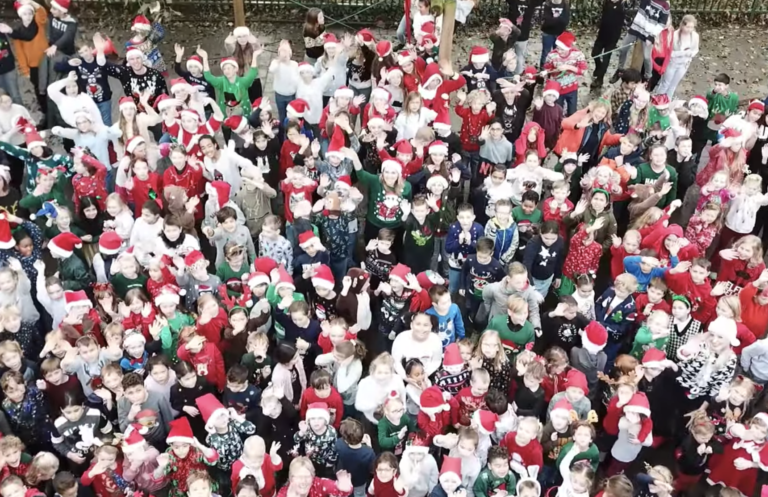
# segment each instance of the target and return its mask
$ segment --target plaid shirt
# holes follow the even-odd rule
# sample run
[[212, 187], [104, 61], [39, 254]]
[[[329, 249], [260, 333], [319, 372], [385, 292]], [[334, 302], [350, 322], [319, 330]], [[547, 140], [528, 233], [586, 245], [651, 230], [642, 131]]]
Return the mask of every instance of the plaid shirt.
[[678, 328], [674, 319], [670, 319], [669, 329], [670, 333], [666, 348], [666, 352], [667, 358], [676, 362], [678, 348], [684, 346], [689, 339], [702, 331], [702, 325], [700, 321], [691, 318], [683, 329]]
[[612, 120], [616, 120], [619, 110], [624, 103], [632, 98], [632, 92], [624, 90], [620, 81], [611, 93], [610, 96], [610, 100], [612, 116]]

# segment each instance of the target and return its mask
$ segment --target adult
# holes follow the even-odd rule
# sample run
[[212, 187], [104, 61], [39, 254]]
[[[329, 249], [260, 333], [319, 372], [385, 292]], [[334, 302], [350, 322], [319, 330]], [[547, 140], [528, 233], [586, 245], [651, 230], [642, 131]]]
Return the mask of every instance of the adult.
[[682, 20], [680, 26], [674, 33], [672, 40], [670, 58], [666, 69], [656, 89], [657, 94], [665, 93], [672, 101], [677, 87], [684, 77], [693, 59], [699, 53], [699, 35], [696, 29], [696, 19], [691, 15], [685, 15]]
[[220, 65], [223, 75], [215, 76], [211, 73], [207, 53], [204, 49], [198, 48], [197, 53], [202, 59], [205, 79], [212, 85], [216, 92], [218, 107], [224, 115], [250, 115], [251, 105], [248, 92], [251, 85], [258, 76], [258, 56], [262, 53], [262, 49], [254, 50], [251, 57], [249, 70], [242, 76], [237, 75], [241, 65], [233, 58], [228, 57], [221, 60]]
[[392, 347], [392, 356], [394, 360], [396, 373], [407, 382], [408, 379], [403, 365], [412, 359], [419, 359], [424, 367], [424, 374], [428, 377], [438, 370], [442, 363], [442, 356], [443, 352], [441, 338], [437, 333], [433, 333], [431, 329], [437, 329], [436, 322], [429, 326], [423, 325], [436, 319], [432, 316], [427, 316], [426, 320], [420, 318], [411, 320], [411, 328], [399, 334], [394, 341]]
[[228, 147], [222, 150], [216, 141], [211, 139], [209, 143], [203, 141], [210, 137], [205, 135], [199, 139], [201, 150], [204, 154], [203, 163], [204, 163], [203, 174], [206, 179], [210, 181], [223, 181], [231, 185], [230, 194], [230, 198], [233, 198], [240, 190], [242, 184], [241, 169], [247, 166], [253, 165], [252, 162], [236, 153], [234, 150]]
[[[10, 95], [0, 88], [0, 141], [8, 143], [16, 146], [22, 146], [25, 141], [24, 135], [17, 124], [20, 122], [27, 122], [33, 125], [35, 124], [29, 112], [24, 106], [14, 103]], [[8, 165], [19, 166], [17, 167], [11, 167], [11, 183], [18, 188], [21, 184], [24, 170], [21, 163], [8, 156]]]
[[335, 481], [329, 479], [317, 477], [315, 473], [315, 469], [311, 461], [308, 457], [297, 457], [290, 463], [288, 475], [288, 483], [281, 488], [278, 493], [278, 497], [345, 497], [350, 495], [353, 489], [350, 475], [345, 471], [339, 471], [337, 474], [337, 480]]
[[[225, 40], [225, 47], [227, 54], [235, 60], [238, 64], [237, 76], [244, 77], [249, 70], [248, 67], [252, 61], [254, 52], [262, 53], [262, 48], [258, 39], [253, 35], [248, 27], [240, 26], [235, 28], [231, 34]], [[251, 102], [262, 97], [262, 83], [257, 75], [248, 89], [249, 99]]]
[[618, 144], [621, 137], [619, 134], [614, 134], [609, 131], [611, 124], [610, 119], [611, 111], [610, 104], [606, 101], [601, 99], [590, 102], [587, 108], [578, 111], [563, 121], [562, 126], [562, 132], [554, 150], [557, 155], [561, 156], [564, 151], [575, 152], [580, 156], [585, 156], [586, 159], [582, 166], [582, 171], [584, 175], [597, 164], [600, 153], [604, 147], [612, 146]]
[[642, 42], [644, 63], [643, 68], [645, 81], [650, 80], [652, 75], [652, 62], [651, 58], [654, 39], [659, 35], [667, 24], [670, 16], [670, 6], [666, 0], [642, 0], [633, 21], [625, 37], [621, 42], [617, 72], [613, 76], [611, 82], [615, 83], [620, 77], [620, 71], [624, 68], [629, 52], [634, 46], [636, 42]]
[[268, 70], [269, 73], [273, 74], [273, 87], [275, 91], [275, 104], [277, 108], [279, 122], [283, 123], [286, 117], [287, 108], [288, 104], [296, 98], [296, 92], [299, 80], [298, 63], [292, 59], [292, 49], [289, 40], [282, 40], [278, 47], [278, 57], [271, 61]]
[[571, 212], [567, 214], [564, 220], [565, 224], [569, 228], [571, 237], [578, 230], [578, 226], [583, 222], [587, 226], [592, 225], [598, 218], [602, 218], [603, 222], [601, 227], [593, 233], [595, 241], [601, 244], [604, 252], [610, 249], [613, 237], [617, 231], [617, 223], [612, 209], [610, 203], [610, 194], [606, 191], [602, 189], [596, 189], [592, 191], [589, 201], [583, 200], [579, 201]]

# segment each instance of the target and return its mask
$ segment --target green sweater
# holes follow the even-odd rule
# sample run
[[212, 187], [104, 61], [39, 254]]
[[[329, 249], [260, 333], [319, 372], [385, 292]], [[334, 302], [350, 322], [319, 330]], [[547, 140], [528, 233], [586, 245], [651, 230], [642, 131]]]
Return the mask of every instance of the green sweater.
[[[585, 460], [589, 461], [594, 471], [596, 471], [599, 463], [599, 451], [596, 445], [592, 443], [587, 451], [577, 453], [571, 462], [571, 466], [574, 462]], [[563, 459], [570, 451], [574, 445], [573, 441], [568, 443], [561, 449], [555, 465], [557, 471]]]
[[[33, 195], [32, 191], [28, 191], [19, 202], [19, 206], [26, 209], [32, 213], [35, 213], [42, 208], [44, 202], [53, 201], [57, 203], [57, 205], [69, 207], [71, 212], [73, 211], [72, 204], [65, 194], [66, 185], [69, 183], [69, 179], [64, 175], [60, 175], [49, 193], [38, 196]], [[74, 233], [74, 219], [72, 223]]]
[[514, 495], [516, 487], [516, 478], [513, 472], [509, 470], [505, 477], [501, 478], [496, 477], [490, 468], [484, 468], [480, 473], [475, 481], [473, 488], [475, 497], [490, 497], [495, 494], [497, 490], [505, 490], [510, 495]]
[[215, 76], [209, 71], [204, 72], [204, 78], [213, 86], [216, 91], [217, 103], [226, 116], [227, 104], [226, 93], [233, 95], [242, 108], [244, 116], [249, 116], [252, 110], [248, 91], [254, 80], [258, 78], [258, 68], [251, 67], [242, 77], [236, 77], [234, 82], [230, 82], [225, 76]]
[[52, 169], [58, 167], [62, 167], [65, 169], [64, 176], [69, 177], [73, 176], [73, 162], [69, 155], [53, 154], [50, 158], [41, 159], [34, 156], [26, 149], [18, 147], [6, 142], [0, 142], [0, 151], [4, 152], [11, 156], [24, 162], [26, 178], [26, 192], [31, 194], [36, 185], [36, 180], [39, 169]]
[[633, 345], [630, 354], [636, 358], [641, 359], [647, 349], [655, 348], [662, 351], [666, 350], [666, 345], [669, 339], [669, 335], [655, 339], [652, 338], [652, 334], [650, 330], [647, 326], [642, 326], [638, 331], [634, 339]]
[[[395, 425], [384, 415], [378, 424], [378, 439], [381, 450], [387, 451], [391, 451], [396, 455], [402, 454], [408, 434], [417, 430], [416, 422], [407, 414], [403, 414], [399, 424]], [[397, 434], [406, 426], [407, 431], [404, 437], [400, 438]]]
[[111, 283], [117, 295], [124, 301], [126, 295], [129, 290], [136, 288], [142, 289], [145, 288], [148, 280], [147, 276], [139, 273], [135, 279], [129, 279], [120, 273], [114, 274], [111, 279]]
[[73, 291], [84, 290], [92, 285], [95, 281], [95, 277], [81, 258], [75, 254], [67, 258], [59, 260], [59, 274], [64, 290], [69, 290]]
[[232, 297], [239, 297], [243, 293], [231, 290], [230, 283], [238, 282], [242, 283], [242, 274], [248, 274], [249, 267], [246, 260], [242, 263], [239, 271], [235, 271], [231, 268], [229, 263], [225, 261], [225, 262], [218, 266], [216, 270], [216, 274], [223, 284], [227, 285], [227, 294]]
[[[653, 184], [658, 180], [662, 173], [658, 173], [652, 169], [650, 163], [642, 163], [637, 168], [637, 176], [629, 182], [632, 184]], [[660, 200], [657, 204], [658, 207], [663, 208], [667, 207], [671, 202], [677, 198], [677, 193], [678, 175], [676, 171], [673, 167], [666, 165], [666, 169], [669, 173], [669, 180], [672, 184], [672, 188], [668, 194]]]
[[[280, 312], [287, 313], [287, 308], [281, 311], [277, 306], [282, 300], [275, 288], [276, 285], [270, 284], [265, 295], [272, 308], [273, 312]], [[277, 339], [282, 340], [285, 336], [285, 330], [280, 324], [275, 321], [274, 322], [275, 331]], [[293, 291], [293, 297], [294, 301], [305, 301], [303, 294]]]
[[378, 175], [372, 174], [364, 170], [356, 171], [357, 177], [362, 185], [366, 187], [368, 192], [368, 198], [367, 221], [379, 228], [399, 228], [402, 224], [402, 212], [400, 208], [400, 202], [404, 199], [410, 199], [412, 193], [411, 184], [407, 182], [404, 182], [402, 194], [398, 195], [394, 192], [386, 191]]
[[182, 328], [186, 326], [193, 326], [196, 320], [190, 315], [177, 311], [173, 317], [167, 320], [168, 324], [161, 331], [159, 336], [163, 353], [175, 364], [179, 361], [177, 355], [179, 335]]
[[518, 353], [525, 349], [527, 344], [535, 342], [535, 333], [533, 325], [528, 321], [518, 330], [509, 329], [509, 316], [505, 313], [494, 317], [489, 323], [486, 329], [493, 330], [498, 333], [506, 354], [510, 361], [514, 361]]

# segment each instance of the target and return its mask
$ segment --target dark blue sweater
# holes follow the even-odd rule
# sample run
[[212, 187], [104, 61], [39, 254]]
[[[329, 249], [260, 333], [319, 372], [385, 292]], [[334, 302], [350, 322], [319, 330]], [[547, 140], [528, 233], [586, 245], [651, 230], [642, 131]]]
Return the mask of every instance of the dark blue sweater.
[[353, 487], [359, 487], [367, 484], [371, 477], [373, 465], [376, 457], [374, 452], [371, 448], [364, 444], [357, 448], [350, 448], [348, 444], [339, 437], [336, 441], [336, 448], [338, 455], [337, 466], [337, 470], [345, 470], [350, 474]]
[[551, 277], [560, 278], [562, 273], [562, 268], [566, 253], [565, 244], [561, 236], [549, 247], [545, 246], [540, 236], [535, 236], [526, 246], [523, 259], [524, 264], [528, 270], [530, 276], [538, 280], [546, 280]]
[[467, 297], [471, 296], [476, 299], [481, 299], [483, 289], [489, 284], [502, 280], [506, 274], [503, 267], [499, 261], [491, 258], [491, 262], [487, 264], [480, 264], [475, 253], [467, 258], [462, 268], [460, 288], [465, 289]]

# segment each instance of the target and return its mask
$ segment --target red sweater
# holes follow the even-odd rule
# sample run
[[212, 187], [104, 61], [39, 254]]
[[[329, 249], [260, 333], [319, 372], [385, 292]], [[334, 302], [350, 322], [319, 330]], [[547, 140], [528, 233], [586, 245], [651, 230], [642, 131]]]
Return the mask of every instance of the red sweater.
[[726, 294], [733, 295], [737, 294], [750, 283], [758, 279], [760, 275], [765, 268], [765, 264], [761, 261], [758, 265], [750, 266], [750, 261], [743, 261], [739, 259], [729, 260], [721, 259], [720, 268], [716, 279], [718, 282], [722, 281], [731, 282], [731, 287]]
[[160, 281], [156, 281], [151, 278], [147, 279], [146, 287], [148, 292], [153, 299], [159, 294], [162, 287], [169, 284], [177, 285], [177, 281], [175, 276], [171, 273], [167, 266], [164, 266], [161, 270], [162, 279]]
[[633, 255], [637, 255], [637, 253], [631, 254], [628, 253], [622, 244], [619, 248], [612, 245], [610, 249], [611, 257], [611, 277], [613, 281], [621, 274], [625, 273], [624, 266], [624, 258]]
[[299, 151], [301, 147], [298, 145], [294, 144], [288, 140], [286, 140], [282, 143], [279, 159], [280, 173], [278, 179], [281, 180], [285, 178], [287, 169], [294, 167], [294, 157]]
[[401, 492], [397, 491], [394, 486], [395, 478], [394, 478], [387, 482], [381, 482], [374, 471], [373, 487], [374, 493], [369, 492], [370, 486], [366, 488], [366, 493], [367, 497], [403, 497], [406, 493], [406, 488]]
[[740, 355], [743, 349], [748, 346], [754, 343], [756, 340], [755, 334], [742, 322], [737, 322], [737, 338], [740, 342], [738, 346], [732, 347], [734, 352], [738, 355]]
[[89, 477], [89, 472], [96, 464], [95, 462], [90, 465], [88, 469], [84, 472], [81, 478], [81, 483], [85, 486], [92, 486], [95, 497], [124, 497], [125, 491], [118, 486], [111, 474], [114, 473], [122, 478], [122, 466], [120, 461], [117, 461], [117, 468], [113, 471], [101, 473], [93, 477]]
[[127, 331], [131, 329], [134, 329], [141, 332], [147, 342], [148, 343], [154, 340], [149, 331], [149, 328], [156, 318], [156, 313], [154, 308], [153, 307], [145, 318], [142, 313], [131, 313], [128, 317], [123, 319], [122, 323], [123, 329]]
[[711, 295], [712, 288], [708, 280], [699, 285], [694, 284], [688, 272], [674, 274], [669, 271], [665, 273], [665, 279], [671, 292], [675, 294], [685, 296], [691, 304], [692, 308], [691, 314], [693, 318], [701, 322], [704, 328], [715, 317], [716, 301]]
[[542, 381], [541, 386], [545, 394], [545, 401], [548, 403], [555, 394], [565, 391], [567, 374], [570, 368], [567, 368], [559, 374], [552, 375], [546, 374]]
[[485, 395], [479, 396], [472, 395], [471, 387], [463, 387], [450, 401], [450, 407], [451, 423], [454, 425], [459, 424], [463, 426], [470, 426], [471, 418], [475, 411], [486, 408], [485, 399]]
[[[180, 171], [174, 166], [168, 167], [163, 174], [162, 183], [165, 186], [175, 185], [184, 189], [188, 198], [196, 197], [201, 198], [205, 190], [205, 182], [202, 167], [195, 167], [187, 165]], [[203, 218], [204, 213], [203, 202], [201, 201], [196, 210], [195, 215], [195, 219], [199, 221]]]
[[553, 213], [550, 207], [554, 198], [549, 196], [543, 203], [542, 209], [543, 221], [545, 222], [551, 220], [557, 222], [560, 230], [560, 236], [567, 240], [567, 233], [563, 217], [573, 210], [574, 206], [572, 202], [566, 198], [565, 203], [567, 207], [566, 211], [561, 210], [559, 207]]
[[197, 329], [197, 333], [205, 337], [208, 342], [220, 349], [220, 343], [222, 339], [222, 334], [224, 329], [228, 324], [228, 314], [223, 308], [219, 308], [218, 314], [206, 324], [200, 324], [200, 318], [198, 317], [196, 325]]
[[[264, 480], [263, 488], [260, 488], [258, 494], [261, 497], [274, 497], [276, 489], [275, 473], [281, 470], [283, 466], [282, 459], [278, 465], [274, 465], [269, 454], [267, 452], [262, 463], [261, 470]], [[242, 477], [255, 472], [244, 465], [243, 460], [239, 459], [232, 466], [231, 478], [232, 488], [235, 490]]]
[[742, 311], [741, 316], [742, 322], [752, 333], [758, 339], [763, 339], [768, 328], [768, 306], [764, 305], [760, 305], [754, 300], [758, 292], [758, 288], [751, 283], [740, 292], [739, 297], [741, 303]]
[[205, 377], [209, 384], [216, 386], [219, 392], [223, 391], [226, 384], [226, 376], [223, 359], [222, 355], [218, 348], [209, 342], [205, 342], [201, 351], [195, 354], [186, 349], [184, 344], [180, 345], [177, 354], [180, 360], [190, 362], [195, 368], [198, 375]]
[[543, 448], [538, 440], [531, 440], [527, 445], [523, 446], [518, 445], [515, 441], [516, 431], [507, 434], [502, 440], [499, 445], [507, 449], [509, 456], [510, 462], [518, 462], [527, 468], [531, 466], [535, 466], [541, 469], [543, 464]]
[[479, 151], [480, 146], [478, 141], [484, 127], [494, 116], [489, 114], [484, 107], [478, 114], [474, 114], [470, 107], [465, 107], [462, 105], [457, 105], [454, 109], [457, 115], [462, 118], [462, 124], [460, 134], [461, 143], [464, 151], [469, 152], [475, 152]]
[[91, 176], [85, 176], [78, 174], [72, 177], [72, 182], [74, 193], [73, 199], [76, 214], [80, 211], [80, 198], [88, 196], [97, 198], [99, 207], [102, 211], [106, 209], [106, 198], [108, 194], [106, 187], [106, 178], [107, 172], [106, 167], [97, 160], [89, 155], [85, 154], [82, 160], [84, 165], [92, 167], [96, 170], [95, 174]]
[[419, 411], [417, 418], [417, 422], [418, 428], [424, 432], [427, 437], [430, 444], [435, 436], [445, 434], [447, 428], [451, 426], [451, 411], [442, 411], [435, 415], [435, 420], [433, 421], [423, 411]]
[[162, 195], [162, 179], [157, 173], [150, 171], [147, 180], [142, 180], [135, 176], [132, 177], [133, 187], [130, 191], [133, 201], [135, 205], [134, 210], [136, 219], [141, 216], [142, 207], [146, 201], [150, 200], [150, 193], [153, 192], [158, 200]]
[[[334, 347], [330, 339], [330, 334], [327, 336], [321, 333], [318, 339], [317, 343], [320, 347], [323, 354], [331, 353], [333, 351]], [[347, 331], [344, 339], [345, 341], [352, 340], [356, 339], [356, 334]]]
[[[637, 313], [636, 322], [639, 324], [644, 322], [648, 317], [644, 314], [645, 307], [650, 303], [648, 298], [647, 293], [642, 293], [635, 296], [635, 302]], [[666, 312], [667, 314], [671, 314], [671, 305], [667, 301], [663, 300], [660, 302], [652, 305], [652, 311], [660, 310]]]
[[563, 266], [562, 275], [572, 279], [577, 274], [596, 274], [602, 254], [602, 246], [594, 240], [589, 245], [585, 246], [583, 241], [587, 235], [583, 228], [579, 228], [572, 238], [570, 245], [570, 249]]
[[305, 419], [308, 407], [311, 403], [326, 403], [331, 414], [331, 424], [338, 430], [342, 420], [344, 407], [342, 398], [335, 388], [331, 386], [331, 392], [328, 398], [322, 398], [318, 397], [313, 387], [308, 387], [302, 394], [299, 407], [301, 419]]

